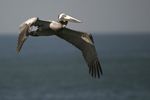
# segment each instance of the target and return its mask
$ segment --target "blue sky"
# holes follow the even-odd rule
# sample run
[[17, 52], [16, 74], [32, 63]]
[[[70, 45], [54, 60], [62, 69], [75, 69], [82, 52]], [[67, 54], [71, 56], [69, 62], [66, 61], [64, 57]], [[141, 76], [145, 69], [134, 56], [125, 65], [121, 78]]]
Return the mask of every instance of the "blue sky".
[[87, 32], [97, 32], [101, 33], [106, 32], [112, 33], [119, 32], [150, 32], [150, 0], [1, 0], [0, 3], [0, 34], [8, 33], [11, 34], [18, 34], [19, 32], [19, 25], [28, 19], [34, 17], [39, 17], [40, 19], [47, 20], [58, 20], [58, 15], [62, 13], [65, 13], [73, 17], [83, 21], [83, 23], [69, 23], [67, 27], [76, 30]]

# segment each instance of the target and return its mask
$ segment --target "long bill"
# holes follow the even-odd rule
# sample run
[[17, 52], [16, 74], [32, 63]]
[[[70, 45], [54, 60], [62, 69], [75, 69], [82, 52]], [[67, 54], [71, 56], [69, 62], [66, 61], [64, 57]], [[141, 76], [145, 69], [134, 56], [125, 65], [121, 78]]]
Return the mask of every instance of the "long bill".
[[64, 17], [63, 18], [64, 21], [68, 21], [76, 23], [81, 23], [83, 22], [79, 20], [72, 17], [68, 15], [67, 15]]

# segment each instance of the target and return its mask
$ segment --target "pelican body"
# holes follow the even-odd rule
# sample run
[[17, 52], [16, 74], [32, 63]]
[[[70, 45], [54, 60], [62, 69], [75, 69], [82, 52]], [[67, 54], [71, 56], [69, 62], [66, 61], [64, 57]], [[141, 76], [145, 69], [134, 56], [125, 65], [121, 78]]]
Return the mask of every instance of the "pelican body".
[[[34, 36], [32, 37], [41, 36], [48, 36], [55, 35], [62, 39], [63, 39], [70, 43], [76, 47], [80, 50], [81, 50], [84, 58], [89, 68], [89, 75], [90, 73], [92, 78], [98, 76], [98, 78], [100, 78], [100, 74], [102, 74], [102, 71], [98, 58], [95, 48], [93, 38], [91, 34], [89, 33], [82, 32], [73, 30], [66, 28], [67, 23], [69, 22], [82, 23], [82, 21], [76, 19], [70, 16], [63, 13], [58, 16], [59, 21], [49, 21], [41, 20], [37, 17], [32, 18], [26, 21], [19, 26], [20, 32], [18, 38], [18, 42], [16, 50], [19, 55], [19, 53], [23, 44], [28, 37], [29, 36]], [[37, 29], [36, 31], [32, 31], [32, 27], [34, 26], [38, 28]]]

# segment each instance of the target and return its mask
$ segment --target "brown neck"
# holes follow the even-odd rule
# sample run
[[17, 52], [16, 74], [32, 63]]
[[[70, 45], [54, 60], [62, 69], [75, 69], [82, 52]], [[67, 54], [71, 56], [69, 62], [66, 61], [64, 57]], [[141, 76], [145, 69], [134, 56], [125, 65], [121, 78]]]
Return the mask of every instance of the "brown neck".
[[63, 29], [68, 23], [68, 21], [60, 21], [61, 25], [62, 23]]

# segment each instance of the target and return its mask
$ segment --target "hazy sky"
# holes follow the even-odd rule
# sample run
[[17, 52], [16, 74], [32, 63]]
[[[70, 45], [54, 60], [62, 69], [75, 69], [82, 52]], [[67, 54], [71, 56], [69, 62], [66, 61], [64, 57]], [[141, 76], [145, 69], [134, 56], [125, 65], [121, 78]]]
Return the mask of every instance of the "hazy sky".
[[58, 20], [58, 15], [62, 13], [65, 13], [71, 16], [83, 21], [84, 22], [80, 24], [78, 23], [69, 23], [67, 27], [73, 29], [88, 32], [101, 32], [99, 33], [106, 32], [113, 32], [111, 33], [118, 32], [150, 32], [150, 0], [0, 0], [0, 34], [7, 33], [14, 34], [14, 33], [18, 34], [19, 30], [19, 25], [23, 22], [30, 18], [35, 17], [39, 17], [40, 19], [49, 20]]

